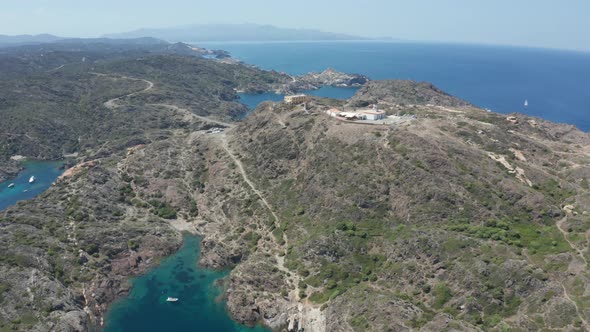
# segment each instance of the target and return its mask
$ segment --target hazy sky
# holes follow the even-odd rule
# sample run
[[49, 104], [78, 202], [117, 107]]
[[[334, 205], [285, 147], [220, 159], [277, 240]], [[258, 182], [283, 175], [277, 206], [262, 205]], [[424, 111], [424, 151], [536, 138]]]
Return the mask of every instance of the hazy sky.
[[590, 0], [321, 0], [222, 0], [208, 1], [170, 0], [162, 1], [140, 0], [5, 0], [0, 5], [0, 34], [27, 34], [48, 33], [71, 37], [91, 37], [109, 33], [126, 31], [144, 27], [166, 27], [190, 24], [213, 23], [257, 23], [296, 28], [311, 28], [371, 37], [389, 36], [396, 38], [414, 40], [466, 42], [519, 45], [590, 50]]

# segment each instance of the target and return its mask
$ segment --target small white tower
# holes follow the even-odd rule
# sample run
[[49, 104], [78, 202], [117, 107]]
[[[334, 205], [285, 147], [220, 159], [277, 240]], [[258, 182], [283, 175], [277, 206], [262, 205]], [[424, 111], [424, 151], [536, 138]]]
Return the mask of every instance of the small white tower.
[[303, 103], [303, 110], [306, 114], [310, 114], [309, 113], [307, 109], [307, 104], [305, 103]]

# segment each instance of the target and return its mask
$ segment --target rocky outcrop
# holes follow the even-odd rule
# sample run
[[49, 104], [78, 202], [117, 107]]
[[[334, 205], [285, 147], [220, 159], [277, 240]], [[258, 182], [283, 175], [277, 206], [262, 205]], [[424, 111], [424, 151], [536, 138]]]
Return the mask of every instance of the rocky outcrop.
[[345, 87], [359, 87], [365, 84], [369, 81], [369, 78], [363, 75], [355, 74], [349, 74], [337, 71], [332, 68], [329, 68], [324, 71], [319, 73], [315, 72], [311, 72], [305, 75], [293, 77], [292, 81], [275, 89], [277, 92], [287, 94], [294, 93], [305, 90], [313, 90], [321, 88], [322, 86]]
[[470, 106], [469, 103], [458, 98], [450, 95], [428, 82], [418, 82], [406, 80], [388, 80], [386, 81], [374, 81], [370, 82], [361, 88], [350, 100], [350, 104], [354, 106], [366, 106], [379, 102], [400, 105], [430, 105], [454, 107]]
[[20, 170], [19, 166], [18, 168], [18, 163], [14, 160], [9, 160], [7, 161], [0, 161], [0, 182], [3, 182], [7, 180], [16, 176]]

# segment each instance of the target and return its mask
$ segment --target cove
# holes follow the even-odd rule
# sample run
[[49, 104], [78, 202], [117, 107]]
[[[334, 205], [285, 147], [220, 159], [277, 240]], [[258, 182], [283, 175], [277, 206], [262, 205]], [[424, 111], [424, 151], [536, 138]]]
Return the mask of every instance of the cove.
[[[348, 99], [354, 95], [358, 89], [357, 87], [337, 87], [325, 86], [315, 90], [307, 90], [300, 92], [305, 94], [314, 96], [344, 100]], [[239, 93], [239, 102], [247, 106], [250, 111], [247, 114], [243, 115], [241, 119], [245, 117], [261, 103], [265, 101], [273, 101], [275, 102], [282, 101], [285, 95], [269, 92], [265, 93], [257, 94]]]
[[[223, 302], [216, 300], [221, 294], [221, 289], [215, 285], [215, 281], [228, 275], [229, 271], [215, 271], [201, 267], [197, 264], [200, 253], [200, 238], [192, 235], [184, 234], [183, 245], [177, 253], [164, 259], [160, 264], [143, 275], [131, 280], [132, 287], [128, 296], [114, 303], [107, 314], [105, 321], [106, 325], [104, 331], [108, 332], [159, 331], [204, 331], [237, 332], [269, 332], [265, 328], [257, 326], [252, 328], [243, 326], [231, 320]], [[179, 302], [166, 302], [167, 297], [177, 297]]]
[[[60, 161], [24, 161], [22, 164], [24, 168], [15, 178], [0, 183], [0, 211], [5, 209], [21, 200], [25, 200], [33, 198], [39, 195], [49, 188], [52, 184], [64, 171], [60, 168], [64, 163]], [[29, 180], [31, 176], [35, 176], [36, 181], [30, 185]], [[7, 188], [12, 183], [16, 185], [12, 188]]]

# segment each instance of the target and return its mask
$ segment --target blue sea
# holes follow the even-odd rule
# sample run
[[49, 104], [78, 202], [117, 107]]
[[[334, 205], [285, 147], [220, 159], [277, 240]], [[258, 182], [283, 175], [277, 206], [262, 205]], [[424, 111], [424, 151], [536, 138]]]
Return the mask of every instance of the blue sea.
[[[200, 43], [201, 47], [226, 49], [236, 58], [264, 69], [272, 69], [293, 74], [302, 74], [312, 71], [321, 71], [329, 67], [345, 72], [365, 74], [372, 79], [407, 79], [430, 82], [449, 93], [466, 100], [480, 107], [503, 113], [520, 112], [553, 121], [572, 124], [585, 131], [590, 131], [590, 53], [556, 50], [493, 46], [444, 44], [377, 42], [292, 42], [288, 43]], [[251, 106], [257, 101], [251, 96], [242, 96], [243, 102]], [[335, 97], [340, 94], [326, 89], [324, 96]], [[529, 103], [528, 107], [523, 107], [526, 99]]]

